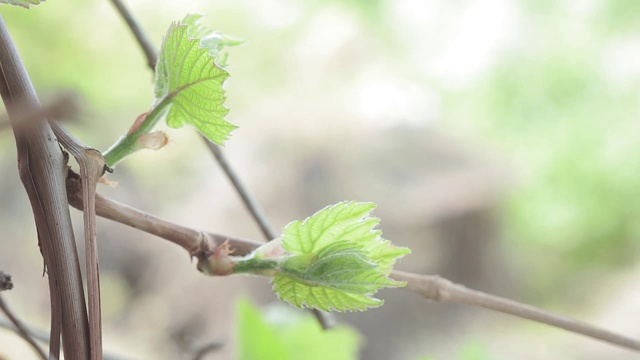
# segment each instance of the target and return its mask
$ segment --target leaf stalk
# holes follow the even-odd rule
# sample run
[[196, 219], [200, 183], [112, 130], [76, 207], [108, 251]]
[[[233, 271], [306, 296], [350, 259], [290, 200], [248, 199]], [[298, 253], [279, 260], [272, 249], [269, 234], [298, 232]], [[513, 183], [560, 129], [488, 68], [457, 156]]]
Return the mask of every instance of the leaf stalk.
[[139, 146], [138, 141], [142, 135], [149, 133], [157, 124], [162, 118], [168, 109], [171, 102], [171, 97], [166, 97], [153, 108], [142, 122], [141, 124], [134, 124], [128, 133], [118, 139], [118, 141], [107, 150], [103, 155], [108, 166], [113, 167], [123, 159], [137, 151], [142, 149], [143, 147]]

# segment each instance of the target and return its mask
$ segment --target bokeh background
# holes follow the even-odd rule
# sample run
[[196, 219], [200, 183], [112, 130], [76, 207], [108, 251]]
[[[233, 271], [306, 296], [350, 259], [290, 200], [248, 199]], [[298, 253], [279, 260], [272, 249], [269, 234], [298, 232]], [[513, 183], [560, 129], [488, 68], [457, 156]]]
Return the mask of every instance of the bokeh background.
[[[422, 273], [437, 273], [467, 286], [524, 301], [636, 337], [640, 337], [640, 2], [627, 0], [516, 1], [500, 0], [367, 0], [321, 1], [265, 0], [169, 1], [129, 0], [128, 4], [158, 48], [168, 25], [188, 13], [206, 13], [205, 25], [248, 42], [229, 51], [228, 119], [240, 126], [224, 149], [277, 228], [341, 200], [375, 201], [385, 237], [414, 250], [397, 268]], [[217, 341], [225, 345], [206, 358], [223, 359], [237, 357], [235, 302], [242, 297], [265, 306], [276, 301], [265, 278], [207, 278], [198, 273], [182, 248], [104, 219], [98, 222], [106, 350], [127, 359], [190, 359], [190, 344]], [[108, 1], [52, 0], [28, 10], [3, 5], [0, 9], [41, 98], [46, 99], [63, 90], [74, 90], [84, 99], [85, 112], [67, 127], [82, 140], [100, 150], [107, 149], [152, 102], [152, 75], [135, 41]], [[338, 316], [339, 321], [359, 331], [363, 340], [360, 359], [383, 359], [632, 359], [632, 353], [555, 329], [487, 311], [452, 305], [427, 303], [416, 296], [392, 289], [380, 293], [387, 303], [380, 309]], [[110, 178], [119, 185], [99, 188], [100, 193], [184, 225], [261, 240], [260, 233], [216, 163], [192, 129], [168, 130], [171, 141], [162, 151], [138, 153], [121, 164]], [[30, 207], [18, 177], [14, 138], [8, 129], [0, 134], [0, 268], [13, 276], [15, 289], [2, 295], [28, 324], [45, 329], [48, 323], [48, 295]], [[33, 353], [11, 333], [0, 329], [0, 358], [32, 359]], [[81, 214], [73, 209], [78, 242], [82, 242]]]

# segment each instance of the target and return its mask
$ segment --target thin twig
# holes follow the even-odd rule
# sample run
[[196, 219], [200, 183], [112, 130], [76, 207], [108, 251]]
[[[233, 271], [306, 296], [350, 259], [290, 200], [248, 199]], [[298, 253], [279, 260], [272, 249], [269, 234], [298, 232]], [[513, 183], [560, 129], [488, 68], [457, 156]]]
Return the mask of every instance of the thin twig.
[[278, 235], [267, 218], [262, 208], [255, 197], [251, 194], [229, 162], [226, 156], [220, 147], [212, 142], [204, 136], [200, 135], [202, 139], [206, 144], [211, 153], [212, 153], [229, 180], [232, 184], [249, 212], [260, 228], [266, 240], [269, 241], [278, 237]]
[[[43, 343], [49, 343], [50, 339], [46, 331], [38, 329], [34, 329], [33, 327], [22, 324], [24, 329], [32, 339], [39, 341]], [[14, 332], [18, 331], [14, 324], [4, 319], [0, 318], [0, 327]], [[129, 358], [116, 355], [111, 353], [105, 352], [102, 360], [123, 360]]]
[[[45, 330], [34, 330], [25, 324], [23, 324], [23, 328], [29, 335], [33, 339], [41, 342], [48, 343], [49, 341], [49, 336]], [[14, 324], [7, 320], [0, 318], [0, 327], [8, 330], [16, 332], [17, 330]]]
[[142, 29], [122, 1], [118, 0], [110, 0], [117, 10], [120, 15], [125, 21], [133, 34], [144, 53], [145, 57], [147, 60], [147, 65], [153, 70], [157, 61], [157, 55], [154, 47]]
[[[498, 311], [560, 328], [612, 344], [640, 352], [640, 344], [639, 340], [598, 328], [588, 324], [576, 321], [564, 316], [556, 315], [529, 305], [470, 289], [435, 275], [424, 275], [408, 273], [400, 271], [392, 271], [391, 278], [400, 281], [407, 281], [407, 285], [404, 289], [421, 295], [430, 300], [453, 303], [459, 303]], [[211, 246], [218, 246], [227, 240], [235, 255], [244, 255], [261, 246], [261, 242], [199, 231], [165, 221], [143, 212], [100, 196], [96, 194], [96, 211], [98, 215], [164, 238], [181, 246], [191, 253], [192, 249], [202, 248], [208, 238], [213, 240]], [[74, 206], [80, 205], [82, 201], [76, 198], [82, 193], [76, 190], [70, 192], [70, 203]]]
[[439, 302], [465, 304], [497, 311], [564, 329], [569, 331], [640, 352], [640, 340], [634, 339], [621, 335], [563, 316], [557, 315], [535, 307], [504, 298], [467, 288], [462, 285], [454, 283], [439, 276], [413, 274], [400, 271], [393, 271], [391, 277], [398, 281], [407, 281], [406, 289], [421, 295], [427, 299]]
[[[236, 173], [230, 165], [225, 155], [217, 147], [217, 146], [201, 135], [204, 140], [213, 154], [241, 197], [244, 203], [261, 229], [267, 241], [269, 241], [277, 237], [276, 233], [264, 214], [256, 199], [251, 194], [242, 183]], [[155, 70], [155, 65], [157, 62], [157, 53], [145, 34], [131, 13], [120, 0], [110, 0], [114, 5], [129, 27], [146, 57], [148, 65], [151, 70]], [[330, 315], [314, 309], [312, 311], [323, 329], [328, 329], [334, 327], [336, 321]]]
[[[46, 360], [47, 357], [44, 351], [36, 342], [30, 335], [26, 328], [21, 322], [13, 313], [0, 295], [0, 309], [12, 323], [15, 329], [15, 332], [27, 342], [42, 359]], [[1, 275], [5, 273], [0, 272]], [[13, 286], [6, 288], [9, 289]]]

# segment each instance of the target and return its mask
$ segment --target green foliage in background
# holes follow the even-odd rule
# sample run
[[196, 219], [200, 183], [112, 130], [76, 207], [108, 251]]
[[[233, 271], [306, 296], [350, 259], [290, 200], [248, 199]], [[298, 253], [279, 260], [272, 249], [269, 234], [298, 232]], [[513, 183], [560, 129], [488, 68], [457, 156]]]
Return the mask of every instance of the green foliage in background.
[[[630, 10], [633, 2], [614, 1], [603, 5], [605, 10], [594, 17], [569, 21], [566, 8], [553, 3], [543, 13], [541, 3], [536, 4], [536, 10], [545, 16], [527, 18], [536, 30], [530, 34], [531, 42], [525, 42], [501, 58], [495, 66], [473, 85], [463, 91], [447, 93], [446, 117], [461, 122], [498, 146], [514, 171], [514, 187], [507, 200], [503, 212], [508, 238], [516, 253], [521, 249], [520, 256], [531, 260], [536, 269], [530, 274], [540, 286], [559, 285], [588, 268], [623, 265], [638, 256], [640, 226], [637, 220], [640, 216], [640, 127], [637, 97], [640, 92], [640, 84], [628, 81], [608, 64], [613, 46], [632, 32], [618, 25], [621, 8]], [[545, 256], [545, 266], [538, 267], [537, 255]], [[541, 38], [549, 40], [543, 43], [533, 41]]]
[[240, 300], [237, 305], [237, 326], [238, 360], [291, 360], [303, 358], [307, 360], [346, 360], [357, 359], [358, 350], [361, 344], [361, 339], [358, 333], [349, 327], [342, 325], [328, 331], [323, 331], [316, 320], [309, 314], [300, 312], [286, 307], [279, 306], [270, 308], [264, 315], [247, 300]]

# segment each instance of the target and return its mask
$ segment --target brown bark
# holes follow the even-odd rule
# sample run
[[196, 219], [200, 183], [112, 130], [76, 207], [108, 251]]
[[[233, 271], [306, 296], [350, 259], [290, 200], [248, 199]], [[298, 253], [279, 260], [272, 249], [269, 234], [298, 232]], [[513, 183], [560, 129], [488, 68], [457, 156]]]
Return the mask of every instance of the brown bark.
[[76, 246], [69, 211], [65, 186], [66, 170], [66, 160], [47, 121], [37, 121], [24, 128], [17, 122], [23, 110], [32, 111], [40, 106], [37, 96], [3, 20], [0, 17], [0, 91], [12, 124], [18, 152], [18, 166], [21, 179], [26, 190], [31, 204], [38, 233], [39, 241], [49, 276], [52, 317], [50, 357], [59, 358], [59, 339], [61, 333], [64, 346], [65, 359], [89, 359], [88, 325], [83, 288]]

